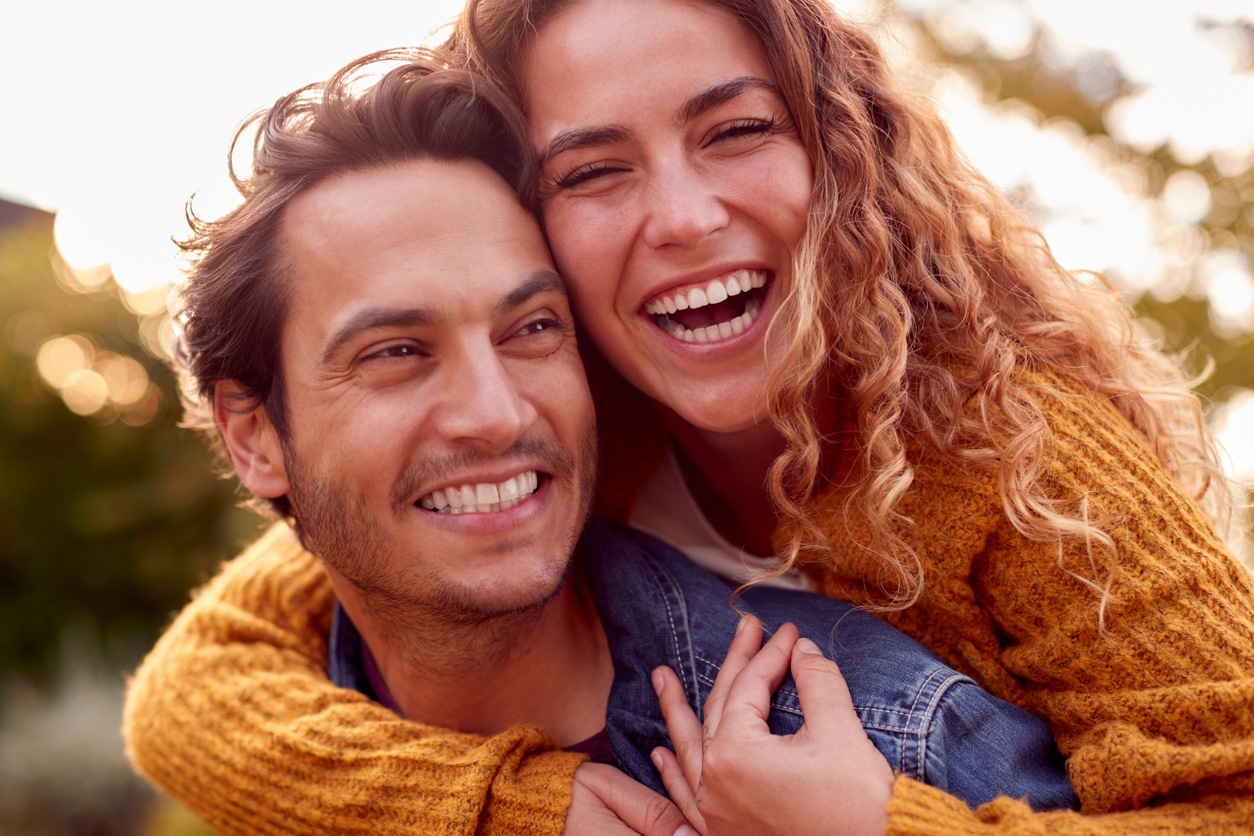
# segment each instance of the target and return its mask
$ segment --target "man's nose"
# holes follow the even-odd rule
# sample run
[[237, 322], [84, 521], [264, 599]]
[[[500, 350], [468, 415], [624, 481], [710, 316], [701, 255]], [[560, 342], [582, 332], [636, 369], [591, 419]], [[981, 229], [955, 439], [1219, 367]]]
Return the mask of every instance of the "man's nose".
[[493, 452], [505, 451], [538, 417], [534, 405], [522, 395], [517, 384], [495, 351], [490, 349], [464, 353], [449, 372], [450, 379], [438, 412], [438, 431], [446, 441], [459, 444], [471, 444]]
[[651, 179], [646, 192], [647, 212], [643, 233], [645, 243], [654, 248], [668, 245], [691, 246], [698, 244], [707, 236], [727, 226], [730, 220], [730, 212], [706, 178], [688, 160], [680, 160], [659, 169]]

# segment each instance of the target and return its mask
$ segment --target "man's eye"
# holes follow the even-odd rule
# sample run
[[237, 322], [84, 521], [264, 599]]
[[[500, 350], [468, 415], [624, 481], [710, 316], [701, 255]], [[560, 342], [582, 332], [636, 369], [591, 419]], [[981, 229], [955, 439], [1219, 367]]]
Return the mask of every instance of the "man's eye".
[[558, 329], [562, 325], [558, 321], [551, 319], [543, 319], [530, 322], [515, 332], [514, 337], [525, 337], [530, 336], [554, 329]]
[[369, 355], [366, 359], [370, 360], [375, 359], [406, 358], [423, 356], [423, 352], [416, 346], [409, 344], [401, 344], [386, 347]]

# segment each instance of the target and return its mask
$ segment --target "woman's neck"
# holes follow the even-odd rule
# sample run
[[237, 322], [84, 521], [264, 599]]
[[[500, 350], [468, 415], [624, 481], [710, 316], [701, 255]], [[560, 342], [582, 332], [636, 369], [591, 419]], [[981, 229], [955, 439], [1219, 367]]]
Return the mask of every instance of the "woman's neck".
[[775, 554], [772, 539], [778, 516], [766, 485], [769, 468], [784, 449], [784, 440], [770, 423], [764, 423], [733, 433], [717, 433], [698, 429], [664, 409], [663, 417], [676, 442], [678, 462], [685, 481], [706, 518], [725, 539], [753, 554], [765, 556]]
[[[707, 431], [688, 423], [671, 410], [659, 404], [658, 411], [676, 443], [678, 462], [686, 484], [708, 521], [729, 542], [759, 556], [774, 555], [773, 535], [777, 525], [777, 511], [768, 489], [768, 475], [772, 465], [785, 448], [785, 441], [771, 422], [763, 422], [733, 433]], [[853, 459], [846, 454], [846, 437], [852, 424], [850, 417], [842, 413], [844, 401], [836, 393], [836, 387], [829, 384], [814, 395], [819, 436], [826, 440], [819, 465], [819, 474], [823, 485], [845, 479]]]

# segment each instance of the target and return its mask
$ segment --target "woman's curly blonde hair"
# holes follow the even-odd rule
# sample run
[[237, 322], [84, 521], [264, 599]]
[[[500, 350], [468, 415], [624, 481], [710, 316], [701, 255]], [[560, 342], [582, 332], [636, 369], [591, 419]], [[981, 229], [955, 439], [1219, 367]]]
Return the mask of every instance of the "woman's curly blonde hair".
[[[795, 255], [794, 287], [773, 327], [795, 326], [795, 336], [770, 380], [769, 413], [788, 445], [770, 471], [769, 491], [793, 534], [787, 564], [825, 552], [831, 541], [806, 511], [827, 479], [820, 466], [825, 445], [815, 421], [815, 402], [834, 383], [853, 422], [857, 462], [846, 498], [869, 519], [873, 548], [885, 566], [886, 608], [905, 608], [920, 595], [925, 567], [899, 531], [908, 522], [896, 509], [915, 479], [907, 442], [923, 444], [957, 465], [993, 470], [1011, 524], [1030, 539], [1060, 543], [1072, 537], [1113, 550], [1113, 542], [1087, 514], [1084, 498], [1053, 499], [1042, 482], [1052, 435], [1038, 404], [1063, 392], [1038, 382], [1051, 376], [1071, 382], [1118, 409], [1172, 474], [1216, 516], [1223, 516], [1231, 498], [1197, 400], [1179, 364], [1161, 354], [1141, 335], [1129, 310], [1098, 275], [1086, 281], [1059, 266], [1035, 227], [968, 162], [934, 108], [891, 76], [871, 35], [837, 15], [824, 0], [703, 0], [746, 24], [761, 41], [814, 168], [815, 183], [807, 234]], [[471, 0], [449, 43], [471, 67], [496, 80], [526, 109], [515, 80], [521, 53], [543, 22], [579, 0]], [[1106, 599], [1110, 582], [1082, 579]]]

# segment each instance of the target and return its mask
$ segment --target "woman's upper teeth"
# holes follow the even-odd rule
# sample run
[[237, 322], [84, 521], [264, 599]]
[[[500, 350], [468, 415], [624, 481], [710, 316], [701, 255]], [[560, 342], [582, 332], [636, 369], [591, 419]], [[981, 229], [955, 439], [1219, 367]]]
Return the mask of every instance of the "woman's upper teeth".
[[507, 510], [513, 507], [535, 492], [538, 487], [538, 476], [536, 471], [526, 471], [499, 483], [486, 483], [464, 484], [434, 491], [418, 500], [424, 509], [445, 513], [457, 514], [474, 512], [481, 513]]
[[765, 285], [767, 275], [765, 271], [741, 269], [734, 272], [724, 279], [716, 279], [701, 287], [696, 287], [684, 292], [671, 293], [647, 303], [645, 307], [646, 312], [653, 315], [660, 315], [688, 309], [700, 308], [710, 304], [717, 304], [731, 297]]

